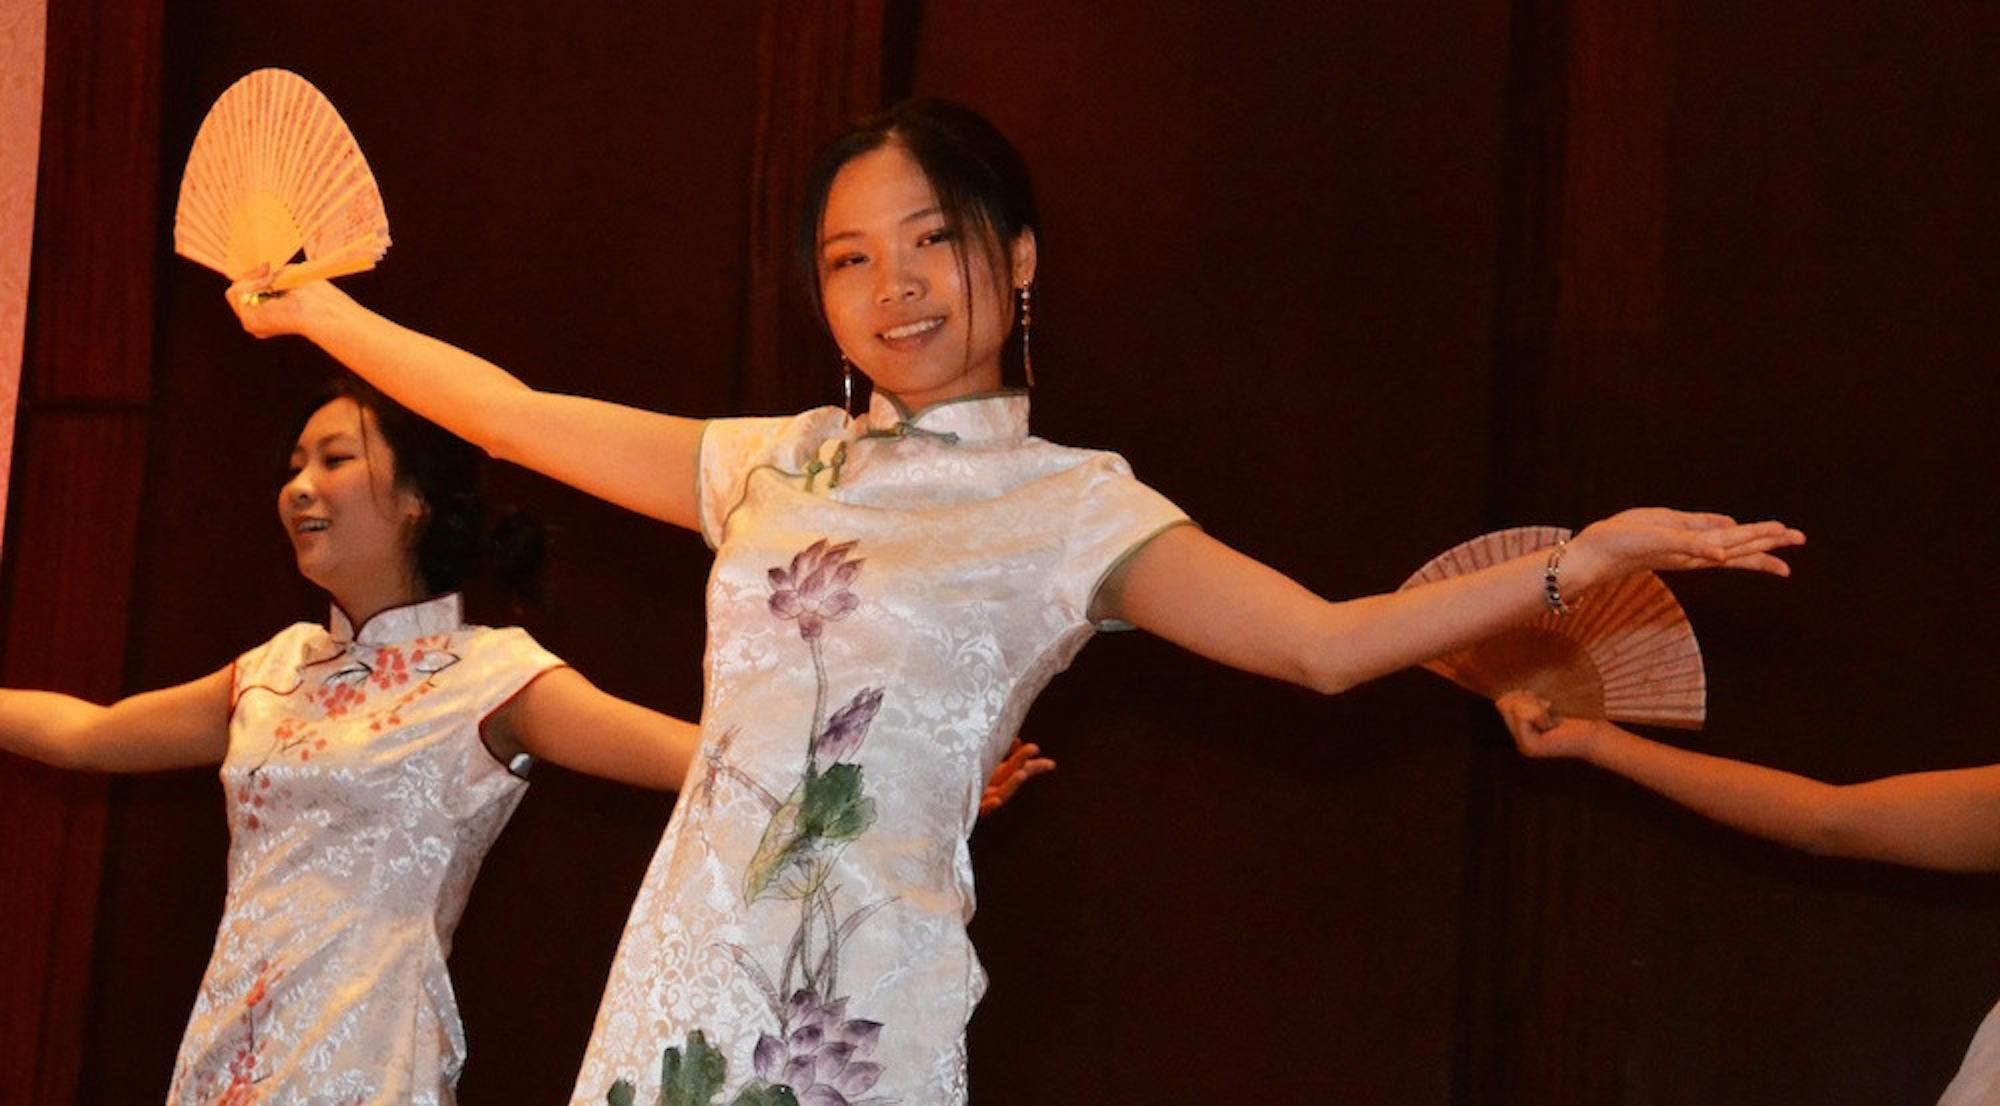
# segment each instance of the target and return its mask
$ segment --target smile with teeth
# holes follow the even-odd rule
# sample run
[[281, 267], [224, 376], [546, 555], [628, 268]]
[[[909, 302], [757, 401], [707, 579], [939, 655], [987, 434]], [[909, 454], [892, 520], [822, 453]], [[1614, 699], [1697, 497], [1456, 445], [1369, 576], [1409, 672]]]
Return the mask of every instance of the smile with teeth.
[[318, 518], [304, 518], [298, 520], [295, 525], [295, 531], [302, 533], [317, 532], [327, 530], [330, 526], [330, 520]]
[[942, 326], [945, 321], [943, 317], [935, 317], [894, 327], [879, 333], [879, 337], [888, 340], [898, 340], [925, 334]]

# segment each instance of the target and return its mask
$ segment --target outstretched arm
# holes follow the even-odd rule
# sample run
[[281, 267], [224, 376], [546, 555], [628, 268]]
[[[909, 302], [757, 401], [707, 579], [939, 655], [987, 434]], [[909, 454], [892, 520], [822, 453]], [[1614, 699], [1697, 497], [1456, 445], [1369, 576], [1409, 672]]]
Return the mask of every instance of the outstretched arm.
[[468, 352], [395, 323], [367, 309], [330, 284], [320, 281], [265, 300], [255, 295], [266, 277], [254, 276], [230, 286], [227, 299], [247, 330], [258, 337], [301, 334], [397, 401], [497, 457], [527, 467], [613, 503], [680, 526], [698, 528], [695, 480], [702, 420], [667, 415], [588, 398], [534, 390], [498, 366]]
[[108, 772], [138, 772], [219, 764], [227, 753], [232, 671], [226, 667], [208, 676], [178, 686], [135, 695], [107, 707], [53, 692], [0, 689], [0, 749], [66, 769]]
[[485, 721], [484, 732], [490, 748], [504, 760], [522, 751], [580, 772], [650, 789], [679, 791], [700, 742], [699, 727], [605, 693], [576, 671], [565, 667], [543, 673]]
[[[1544, 609], [1543, 572], [1547, 556], [1540, 553], [1406, 591], [1329, 603], [1281, 574], [1191, 527], [1180, 527], [1158, 535], [1105, 584], [1092, 615], [1117, 617], [1221, 663], [1332, 693], [1438, 656], [1522, 623]], [[1741, 525], [1723, 516], [1640, 508], [1591, 525], [1570, 542], [1561, 567], [1561, 591], [1571, 599], [1595, 584], [1641, 570], [1729, 567], [1786, 575], [1789, 570], [1770, 551], [1801, 543], [1805, 536], [1774, 521]]]
[[1853, 785], [1837, 786], [1779, 770], [1685, 750], [1649, 740], [1606, 721], [1554, 718], [1543, 699], [1518, 691], [1502, 698], [1497, 704], [1523, 754], [1539, 757], [1566, 756], [1583, 760], [1627, 778], [1717, 822], [1809, 852], [1952, 871], [2000, 871], [2000, 765], [1894, 776]]

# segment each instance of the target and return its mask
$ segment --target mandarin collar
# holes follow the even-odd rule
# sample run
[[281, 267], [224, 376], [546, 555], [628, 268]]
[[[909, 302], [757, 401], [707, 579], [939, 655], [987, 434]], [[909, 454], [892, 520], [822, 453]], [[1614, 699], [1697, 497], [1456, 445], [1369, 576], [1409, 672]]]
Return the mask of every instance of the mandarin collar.
[[338, 645], [357, 643], [370, 646], [382, 646], [455, 631], [462, 627], [462, 600], [458, 593], [452, 592], [414, 603], [388, 608], [371, 616], [356, 632], [348, 615], [336, 604], [332, 605], [328, 623], [328, 633]]
[[1029, 396], [1025, 389], [1010, 388], [947, 399], [912, 413], [899, 398], [878, 388], [872, 395], [869, 408], [859, 423], [865, 437], [922, 437], [950, 444], [1016, 441], [1028, 435]]

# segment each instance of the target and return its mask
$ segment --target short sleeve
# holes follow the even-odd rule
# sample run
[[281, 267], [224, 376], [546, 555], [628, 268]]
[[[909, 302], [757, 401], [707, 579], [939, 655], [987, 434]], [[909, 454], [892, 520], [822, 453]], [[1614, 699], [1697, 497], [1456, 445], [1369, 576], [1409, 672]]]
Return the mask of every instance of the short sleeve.
[[469, 667], [458, 678], [468, 681], [473, 690], [472, 699], [467, 705], [483, 723], [537, 677], [567, 664], [538, 643], [522, 627], [476, 628], [462, 647], [464, 655], [459, 661]]
[[246, 693], [254, 689], [261, 689], [280, 696], [288, 694], [299, 685], [301, 665], [308, 659], [306, 655], [314, 638], [322, 636], [322, 628], [310, 623], [300, 622], [288, 627], [266, 642], [240, 655], [232, 665], [231, 712]]
[[[484, 723], [542, 674], [568, 665], [558, 657], [541, 646], [526, 631], [518, 627], [497, 628], [475, 628], [460, 647], [463, 655], [457, 661], [466, 667], [457, 677], [468, 690], [464, 706], [476, 721], [482, 746], [485, 742]], [[525, 752], [517, 755], [514, 763], [501, 764], [497, 755], [489, 758], [515, 776], [525, 778], [533, 760]]]
[[[1058, 601], [1080, 621], [1087, 618], [1090, 605], [1106, 579], [1159, 534], [1180, 525], [1193, 524], [1186, 514], [1168, 498], [1137, 480], [1122, 457], [1113, 453], [1099, 453], [1079, 467], [1077, 498], [1056, 583]], [[1115, 630], [1132, 628], [1125, 623], [1099, 622], [1098, 629]]]
[[817, 445], [818, 441], [845, 421], [838, 408], [821, 408], [790, 416], [710, 419], [705, 425], [698, 452], [697, 494], [701, 534], [711, 549], [721, 545], [728, 517], [743, 500], [750, 476], [761, 467], [773, 467], [795, 472], [808, 458], [798, 455]]

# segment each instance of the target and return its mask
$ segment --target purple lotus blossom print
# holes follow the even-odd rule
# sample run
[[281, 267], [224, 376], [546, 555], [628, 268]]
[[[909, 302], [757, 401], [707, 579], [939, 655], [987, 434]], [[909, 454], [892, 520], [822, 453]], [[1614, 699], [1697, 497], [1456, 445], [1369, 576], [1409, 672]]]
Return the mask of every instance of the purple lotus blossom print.
[[867, 688], [857, 693], [848, 704], [835, 712], [814, 744], [812, 751], [813, 759], [821, 761], [838, 762], [857, 752], [882, 702], [883, 688]]
[[859, 605], [859, 600], [848, 588], [864, 563], [859, 559], [847, 560], [847, 554], [856, 546], [855, 541], [831, 545], [823, 538], [792, 558], [789, 565], [768, 569], [768, 579], [773, 592], [769, 601], [770, 611], [779, 618], [796, 621], [802, 638], [810, 642], [819, 639], [825, 623], [842, 619]]
[[754, 1066], [760, 1080], [789, 1087], [803, 1106], [856, 1106], [881, 1077], [882, 1066], [866, 1059], [880, 1038], [881, 1022], [846, 1018], [846, 998], [822, 1004], [811, 990], [797, 992], [787, 1003], [779, 1034], [761, 1033], [754, 1054]]
[[[852, 588], [865, 561], [851, 556], [857, 542], [834, 543], [822, 537], [782, 565], [768, 569], [771, 615], [797, 624], [815, 679], [814, 713], [806, 729], [800, 776], [789, 789], [767, 787], [731, 762], [728, 751], [739, 734], [729, 729], [703, 752], [707, 769], [696, 800], [712, 805], [714, 789], [727, 781], [749, 789], [771, 814], [746, 868], [741, 892], [746, 911], [763, 903], [795, 910], [798, 920], [776, 971], [753, 949], [730, 943], [731, 957], [768, 1004], [775, 1028], [760, 1032], [751, 1057], [752, 1075], [727, 1101], [728, 1106], [894, 1106], [896, 1099], [869, 1094], [883, 1075], [883, 1065], [868, 1059], [883, 1032], [883, 1023], [847, 1015], [849, 999], [838, 991], [842, 949], [855, 932], [892, 899], [882, 899], [841, 912], [835, 862], [841, 851], [876, 823], [876, 806], [866, 792], [864, 768], [855, 761], [884, 702], [886, 688], [863, 686], [828, 716], [829, 683], [822, 640], [828, 624], [840, 621], [861, 605]], [[726, 1046], [714, 1046], [699, 1027], [662, 1051], [662, 1086], [657, 1106], [713, 1106], [729, 1084]], [[638, 1106], [634, 1084], [620, 1078], [605, 1097], [610, 1106]]]

